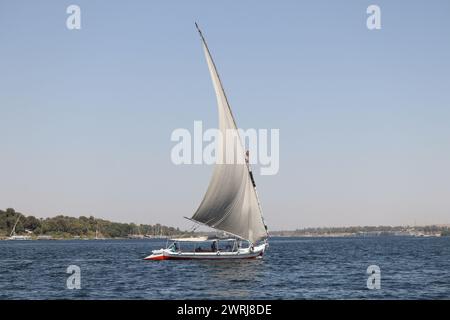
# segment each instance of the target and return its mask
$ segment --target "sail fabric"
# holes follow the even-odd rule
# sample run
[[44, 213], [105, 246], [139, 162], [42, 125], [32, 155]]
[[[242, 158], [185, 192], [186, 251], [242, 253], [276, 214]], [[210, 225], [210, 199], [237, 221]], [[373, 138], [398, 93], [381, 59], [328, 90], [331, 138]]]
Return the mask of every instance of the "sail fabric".
[[[206, 193], [199, 207], [191, 219], [209, 226], [236, 235], [253, 243], [268, 236], [262, 217], [256, 193], [245, 158], [245, 152], [239, 137], [236, 125], [218, 74], [206, 44], [202, 36], [204, 49], [208, 66], [212, 79], [217, 99], [219, 119], [219, 129], [222, 134], [222, 139], [217, 139], [216, 152], [217, 161], [214, 168], [212, 177]], [[234, 144], [230, 143], [232, 138]], [[234, 161], [227, 161], [234, 158]]]

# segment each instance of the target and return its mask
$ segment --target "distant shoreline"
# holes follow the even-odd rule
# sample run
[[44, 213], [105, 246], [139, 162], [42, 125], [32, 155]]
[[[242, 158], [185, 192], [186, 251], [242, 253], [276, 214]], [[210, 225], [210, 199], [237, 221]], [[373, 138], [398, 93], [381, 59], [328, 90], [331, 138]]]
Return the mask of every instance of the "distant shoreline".
[[[290, 234], [286, 234], [286, 232], [273, 232], [269, 234], [269, 238], [344, 238], [352, 237], [363, 238], [386, 237], [417, 237], [421, 238], [442, 237], [450, 236], [450, 233], [446, 233], [424, 234], [420, 233], [416, 234], [398, 234], [385, 232], [377, 233], [370, 233], [366, 234], [362, 233], [350, 233], [346, 234], [340, 233], [316, 234], [300, 234], [294, 233]], [[120, 240], [167, 240], [171, 238], [170, 236], [164, 237], [106, 237], [102, 238], [88, 237], [76, 237], [78, 236], [71, 237], [35, 236], [31, 236], [26, 239], [18, 239], [21, 241], [63, 241], [61, 240], [70, 241], [84, 241], [88, 240], [91, 241]], [[7, 241], [14, 241], [3, 235], [0, 240]], [[198, 235], [203, 235], [206, 233], [198, 233]]]
[[[159, 224], [152, 225], [128, 223], [119, 223], [93, 217], [81, 216], [77, 218], [60, 215], [50, 218], [40, 219], [33, 216], [25, 216], [11, 208], [4, 211], [0, 209], [0, 240], [8, 239], [13, 232], [19, 239], [25, 237], [34, 240], [91, 240], [116, 239], [120, 240], [129, 239], [165, 239], [171, 237], [178, 237], [207, 234], [207, 232], [199, 232], [185, 231], [180, 229]], [[450, 236], [450, 225], [430, 225], [426, 226], [365, 226], [308, 228], [293, 230], [269, 231], [269, 236], [284, 237], [329, 237], [400, 236], [429, 237]]]
[[362, 237], [367, 236], [402, 236], [425, 237], [431, 237], [450, 236], [450, 225], [429, 225], [427, 226], [397, 226], [393, 227], [389, 226], [355, 226], [351, 227], [311, 228], [300, 229], [291, 231], [274, 231], [269, 234], [276, 236], [282, 236], [290, 237], [294, 236], [309, 237], [341, 237], [358, 236]]
[[[295, 231], [274, 231], [269, 234], [269, 238], [344, 238], [352, 237], [363, 238], [386, 237], [417, 237], [421, 238], [442, 237], [450, 236], [449, 232], [432, 233], [412, 232], [405, 232], [401, 233], [397, 232], [371, 232], [363, 233], [365, 232], [351, 233], [328, 233], [324, 234], [316, 233], [318, 234], [308, 233], [299, 233]], [[153, 236], [125, 237], [105, 237], [101, 238], [89, 237], [80, 237], [76, 236], [70, 237], [55, 237], [46, 235], [44, 236], [31, 236], [27, 239], [22, 239], [22, 241], [59, 241], [63, 240], [70, 241], [83, 241], [87, 240], [91, 241], [118, 240], [167, 240], [172, 237], [166, 236], [160, 236], [151, 237]], [[0, 237], [0, 240], [11, 241], [8, 237]], [[199, 232], [197, 235], [203, 235], [208, 234]]]

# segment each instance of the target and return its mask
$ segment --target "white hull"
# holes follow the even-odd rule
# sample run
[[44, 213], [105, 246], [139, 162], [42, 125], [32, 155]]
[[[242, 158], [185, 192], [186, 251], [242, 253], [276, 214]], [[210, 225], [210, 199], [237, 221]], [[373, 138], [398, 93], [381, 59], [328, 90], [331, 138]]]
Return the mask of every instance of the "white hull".
[[240, 249], [238, 251], [230, 252], [223, 252], [219, 251], [215, 252], [183, 252], [181, 251], [175, 252], [169, 249], [153, 250], [151, 255], [143, 259], [148, 260], [212, 260], [235, 259], [250, 259], [255, 258], [262, 257], [268, 245], [266, 243], [256, 246], [252, 249], [248, 248]]
[[13, 240], [20, 241], [31, 240], [31, 237], [29, 236], [20, 236], [14, 235], [16, 236], [12, 236], [6, 239], [9, 240]]

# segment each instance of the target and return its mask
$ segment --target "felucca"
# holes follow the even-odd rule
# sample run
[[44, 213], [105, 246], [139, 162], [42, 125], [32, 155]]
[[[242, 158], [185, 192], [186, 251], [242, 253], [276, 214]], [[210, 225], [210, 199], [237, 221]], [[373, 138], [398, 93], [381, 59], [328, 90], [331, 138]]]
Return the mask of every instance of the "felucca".
[[[207, 191], [199, 207], [192, 217], [187, 219], [201, 225], [205, 225], [228, 234], [228, 238], [224, 239], [203, 237], [170, 239], [166, 249], [153, 250], [151, 255], [144, 259], [149, 260], [190, 259], [245, 259], [262, 257], [267, 247], [268, 232], [263, 217], [254, 179], [248, 159], [248, 155], [245, 151], [240, 139], [238, 141], [233, 149], [237, 156], [246, 160], [233, 163], [216, 163]], [[219, 120], [219, 129], [223, 138], [219, 139], [217, 149], [218, 159], [223, 158], [228, 152], [226, 138], [234, 135], [227, 135], [227, 131], [232, 131], [239, 137], [237, 126], [215, 65], [204, 37], [197, 24], [195, 24], [200, 35], [207, 63], [212, 80], [217, 100]]]

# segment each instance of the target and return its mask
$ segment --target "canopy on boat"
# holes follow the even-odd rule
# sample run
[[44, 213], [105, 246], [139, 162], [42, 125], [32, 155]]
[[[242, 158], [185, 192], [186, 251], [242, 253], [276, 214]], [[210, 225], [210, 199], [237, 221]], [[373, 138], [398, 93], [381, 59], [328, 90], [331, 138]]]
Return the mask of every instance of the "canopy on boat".
[[175, 238], [169, 240], [180, 242], [200, 242], [207, 241], [208, 239], [208, 237], [204, 236], [202, 237], [198, 237], [180, 238]]
[[[267, 237], [267, 230], [262, 217], [262, 213], [249, 164], [245, 160], [245, 153], [233, 115], [215, 65], [211, 56], [205, 40], [199, 29], [204, 51], [217, 99], [219, 119], [219, 128], [223, 138], [216, 141], [217, 159], [211, 180], [206, 193], [199, 207], [190, 220], [192, 220], [249, 241], [253, 243]], [[227, 159], [234, 159], [231, 164]], [[231, 139], [235, 141], [226, 141]]]
[[233, 238], [227, 238], [213, 237], [201, 236], [203, 237], [199, 237], [179, 238], [172, 238], [169, 240], [176, 242], [198, 242], [215, 241], [219, 241], [217, 240], [224, 241], [234, 241], [237, 239]]

